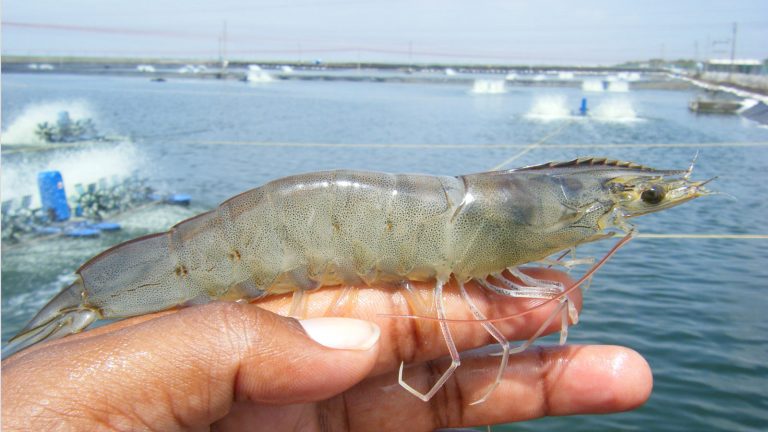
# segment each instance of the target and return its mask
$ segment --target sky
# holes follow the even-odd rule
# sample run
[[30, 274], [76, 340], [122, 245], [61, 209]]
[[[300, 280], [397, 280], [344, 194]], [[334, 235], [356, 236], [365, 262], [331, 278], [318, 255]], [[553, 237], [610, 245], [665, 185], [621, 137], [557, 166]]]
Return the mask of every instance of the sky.
[[538, 1], [488, 0], [459, 1], [447, 0], [146, 0], [117, 1], [91, 0], [2, 0], [2, 55], [91, 56], [215, 59], [222, 55], [231, 60], [394, 62], [429, 63], [540, 64], [609, 65], [633, 60], [695, 58], [730, 58], [733, 23], [737, 23], [736, 58], [768, 59], [768, 0], [612, 0], [542, 0]]

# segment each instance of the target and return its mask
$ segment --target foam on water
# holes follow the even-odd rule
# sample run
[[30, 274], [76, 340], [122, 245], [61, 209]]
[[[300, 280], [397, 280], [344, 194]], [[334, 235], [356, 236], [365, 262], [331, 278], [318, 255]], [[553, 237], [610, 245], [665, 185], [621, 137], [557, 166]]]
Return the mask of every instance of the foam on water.
[[2, 132], [2, 145], [30, 144], [44, 144], [43, 140], [34, 133], [40, 123], [46, 122], [53, 125], [57, 123], [59, 113], [63, 111], [67, 111], [72, 121], [91, 119], [98, 124], [98, 119], [86, 100], [63, 100], [31, 104], [25, 107], [24, 109], [17, 117], [10, 121], [8, 127]]
[[250, 69], [246, 77], [246, 81], [251, 84], [256, 83], [255, 84], [272, 82], [273, 80], [272, 76], [268, 73], [260, 69], [256, 70]]
[[589, 117], [598, 121], [615, 122], [632, 122], [643, 121], [637, 114], [630, 100], [625, 98], [617, 97], [618, 98], [608, 99], [600, 102], [589, 112]]
[[532, 120], [543, 121], [568, 120], [584, 122], [592, 121], [626, 123], [642, 121], [638, 116], [630, 99], [617, 97], [600, 101], [593, 104], [591, 101], [587, 116], [580, 115], [576, 112], [579, 105], [579, 100], [570, 101], [563, 95], [548, 95], [536, 98], [531, 109], [526, 113], [525, 118]]
[[2, 200], [17, 199], [27, 195], [33, 195], [33, 207], [39, 207], [39, 199], [37, 183], [37, 174], [42, 171], [51, 170], [59, 170], [62, 174], [66, 190], [70, 195], [75, 184], [80, 183], [84, 185], [95, 182], [102, 178], [111, 179], [114, 175], [121, 179], [129, 176], [135, 171], [144, 166], [144, 158], [140, 151], [131, 143], [123, 143], [116, 146], [83, 149], [79, 151], [54, 154], [52, 158], [30, 158], [18, 161], [4, 162], [2, 174]]
[[525, 118], [546, 121], [568, 119], [572, 117], [571, 111], [566, 96], [562, 95], [546, 95], [535, 98], [532, 107], [525, 116]]
[[506, 93], [505, 80], [496, 80], [478, 79], [474, 81], [473, 86], [471, 93], [476, 94], [501, 94]]
[[582, 83], [582, 90], [589, 92], [604, 92], [603, 83], [601, 80], [592, 79], [594, 80], [584, 80]]
[[625, 81], [618, 80], [616, 81], [609, 81], [608, 84], [607, 90], [610, 92], [628, 92], [629, 90], [629, 83]]

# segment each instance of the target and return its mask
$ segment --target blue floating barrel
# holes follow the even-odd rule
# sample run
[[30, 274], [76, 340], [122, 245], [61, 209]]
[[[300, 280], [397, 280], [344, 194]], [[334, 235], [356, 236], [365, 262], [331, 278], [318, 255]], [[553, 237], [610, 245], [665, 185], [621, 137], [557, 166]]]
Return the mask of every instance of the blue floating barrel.
[[170, 194], [166, 199], [166, 203], [175, 205], [179, 205], [186, 206], [190, 204], [191, 200], [191, 196], [186, 194]]
[[587, 104], [587, 100], [586, 98], [582, 98], [581, 103], [579, 110], [580, 115], [584, 116], [585, 115], [587, 114], [588, 110]]
[[100, 233], [99, 229], [87, 228], [75, 228], [73, 229], [67, 230], [65, 234], [69, 237], [82, 238], [98, 237]]
[[38, 174], [38, 184], [43, 211], [48, 215], [51, 221], [67, 221], [70, 217], [70, 210], [68, 205], [62, 177], [60, 171], [45, 171]]
[[121, 228], [120, 224], [113, 222], [105, 221], [97, 223], [91, 224], [90, 223], [89, 227], [92, 228], [102, 231], [117, 231], [121, 229]]

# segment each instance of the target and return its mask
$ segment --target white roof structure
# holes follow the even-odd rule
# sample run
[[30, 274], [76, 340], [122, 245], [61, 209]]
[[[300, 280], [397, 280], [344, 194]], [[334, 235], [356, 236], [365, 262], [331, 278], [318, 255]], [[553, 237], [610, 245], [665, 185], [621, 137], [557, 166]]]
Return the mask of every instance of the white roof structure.
[[734, 59], [733, 62], [729, 59], [711, 59], [706, 62], [713, 65], [728, 65], [735, 64], [733, 65], [754, 66], [758, 66], [762, 64], [761, 60], [753, 59]]

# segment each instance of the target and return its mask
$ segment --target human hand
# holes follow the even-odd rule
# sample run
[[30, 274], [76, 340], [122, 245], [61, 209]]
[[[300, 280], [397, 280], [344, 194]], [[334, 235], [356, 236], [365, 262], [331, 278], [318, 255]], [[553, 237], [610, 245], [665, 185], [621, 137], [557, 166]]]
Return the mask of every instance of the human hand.
[[[482, 396], [495, 378], [499, 357], [464, 356], [456, 374], [428, 404], [420, 401], [397, 385], [397, 369], [401, 361], [416, 365], [406, 369], [406, 381], [424, 390], [445, 370], [445, 344], [435, 322], [383, 317], [379, 314], [409, 314], [405, 300], [398, 291], [362, 288], [349, 315], [377, 322], [378, 327], [365, 321], [325, 319], [304, 321], [307, 332], [295, 321], [264, 309], [286, 311], [290, 300], [279, 296], [256, 305], [219, 303], [134, 318], [33, 347], [2, 361], [3, 430], [94, 429], [119, 429], [190, 430], [213, 428], [219, 430], [417, 430], [510, 422], [550, 415], [602, 413], [632, 409], [648, 399], [652, 383], [649, 365], [635, 352], [619, 346], [571, 346], [533, 349], [511, 357], [501, 384], [484, 404], [468, 405]], [[544, 306], [528, 316], [496, 324], [510, 340], [530, 337], [553, 309]], [[475, 292], [475, 303], [489, 317], [508, 315], [529, 307], [523, 301]], [[462, 351], [493, 342], [479, 324], [451, 324], [457, 347]], [[448, 317], [468, 320], [471, 316], [455, 289], [447, 286], [445, 294]], [[312, 293], [308, 316], [321, 315], [340, 292], [334, 288]], [[564, 275], [549, 270], [536, 276], [568, 282]], [[329, 348], [315, 341], [347, 348]]]

